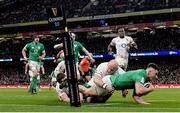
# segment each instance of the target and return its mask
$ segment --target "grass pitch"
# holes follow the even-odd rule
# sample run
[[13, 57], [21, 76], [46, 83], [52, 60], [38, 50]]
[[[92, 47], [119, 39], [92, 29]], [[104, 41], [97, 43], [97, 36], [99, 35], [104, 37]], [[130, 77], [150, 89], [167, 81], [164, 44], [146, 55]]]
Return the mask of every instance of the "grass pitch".
[[41, 89], [41, 91], [36, 95], [32, 95], [28, 93], [26, 89], [0, 89], [0, 112], [180, 112], [180, 89], [157, 89], [153, 92], [143, 97], [144, 100], [151, 103], [150, 105], [140, 105], [135, 103], [132, 98], [132, 94], [131, 90], [130, 92], [126, 98], [121, 97], [120, 92], [116, 91], [113, 95], [107, 102], [102, 104], [100, 103], [95, 104], [83, 103], [81, 107], [71, 107], [70, 108], [69, 103], [65, 103], [58, 100], [57, 96], [54, 90], [49, 91], [48, 89]]

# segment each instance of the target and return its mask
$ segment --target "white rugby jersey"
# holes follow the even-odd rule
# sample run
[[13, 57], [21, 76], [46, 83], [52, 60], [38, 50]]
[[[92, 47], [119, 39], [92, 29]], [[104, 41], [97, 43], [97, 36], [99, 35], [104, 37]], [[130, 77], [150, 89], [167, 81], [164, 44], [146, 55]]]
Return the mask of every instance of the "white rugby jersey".
[[128, 54], [130, 47], [129, 45], [135, 42], [133, 40], [131, 37], [127, 36], [123, 37], [125, 38], [120, 38], [119, 36], [114, 38], [113, 38], [110, 44], [111, 45], [116, 47], [116, 57], [120, 57], [126, 59], [128, 58], [129, 54]]

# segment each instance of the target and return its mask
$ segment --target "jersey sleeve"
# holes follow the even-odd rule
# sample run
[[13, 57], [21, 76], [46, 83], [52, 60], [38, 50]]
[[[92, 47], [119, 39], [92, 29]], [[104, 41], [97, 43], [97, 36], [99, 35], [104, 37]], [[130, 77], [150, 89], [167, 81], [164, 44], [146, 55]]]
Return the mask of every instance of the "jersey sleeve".
[[131, 44], [135, 43], [132, 37], [128, 37], [129, 43]]
[[135, 76], [134, 77], [135, 83], [137, 83], [144, 84], [145, 82], [145, 78], [143, 76], [137, 75]]
[[92, 74], [94, 74], [96, 70], [97, 69], [93, 67], [91, 68], [92, 70]]
[[30, 48], [30, 44], [29, 43], [25, 45], [24, 48], [28, 50]]
[[61, 61], [60, 64], [60, 69], [59, 67], [60, 72], [64, 73], [65, 71], [65, 61]]
[[114, 37], [110, 43], [110, 45], [115, 46], [115, 43], [116, 41]]
[[78, 48], [81, 50], [85, 49], [85, 48], [82, 44], [78, 42], [77, 45], [78, 43]]
[[95, 72], [95, 74], [97, 74], [101, 77], [105, 76], [104, 75], [103, 69], [104, 71], [103, 66], [103, 64], [100, 64], [97, 68]]

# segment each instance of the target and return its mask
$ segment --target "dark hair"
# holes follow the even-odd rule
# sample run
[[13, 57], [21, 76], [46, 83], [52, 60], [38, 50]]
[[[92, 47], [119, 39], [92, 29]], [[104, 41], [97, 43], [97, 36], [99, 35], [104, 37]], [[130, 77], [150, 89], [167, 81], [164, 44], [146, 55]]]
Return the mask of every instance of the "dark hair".
[[63, 78], [65, 77], [65, 74], [63, 73], [59, 73], [57, 76], [57, 82], [61, 83]]
[[32, 39], [34, 40], [36, 38], [41, 38], [37, 35], [32, 35]]
[[122, 27], [118, 27], [116, 30], [117, 33], [119, 30], [119, 29], [123, 29], [124, 31], [126, 30]]
[[158, 71], [159, 71], [159, 68], [157, 64], [153, 63], [149, 63], [147, 66], [147, 68], [150, 68], [151, 67]]

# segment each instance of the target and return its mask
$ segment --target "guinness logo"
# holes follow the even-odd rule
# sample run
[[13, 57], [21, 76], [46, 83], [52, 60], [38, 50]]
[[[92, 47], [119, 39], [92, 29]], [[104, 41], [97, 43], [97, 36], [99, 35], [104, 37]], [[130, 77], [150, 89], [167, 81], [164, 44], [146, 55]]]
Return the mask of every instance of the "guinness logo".
[[57, 15], [57, 8], [51, 8], [54, 16], [56, 17]]

